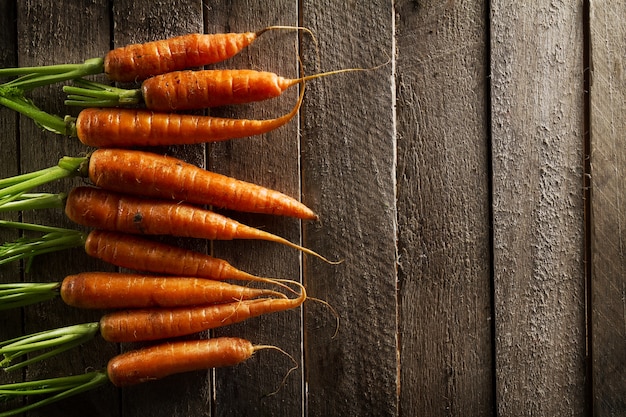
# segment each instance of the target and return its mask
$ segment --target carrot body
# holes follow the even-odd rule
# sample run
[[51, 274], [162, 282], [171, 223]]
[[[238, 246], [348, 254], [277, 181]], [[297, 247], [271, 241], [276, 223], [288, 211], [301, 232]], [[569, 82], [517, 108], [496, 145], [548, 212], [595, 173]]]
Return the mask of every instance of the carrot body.
[[89, 146], [98, 147], [125, 147], [191, 144], [214, 142], [265, 134], [286, 124], [297, 115], [304, 97], [304, 88], [302, 88], [297, 103], [290, 112], [277, 118], [264, 120], [242, 119], [233, 119], [199, 115], [170, 113], [166, 112], [155, 112], [148, 110], [113, 108], [88, 108], [81, 111], [75, 122], [76, 135], [81, 142]]
[[246, 360], [252, 356], [256, 349], [249, 341], [243, 339], [231, 337], [221, 337], [209, 339], [177, 341], [136, 350], [121, 354], [111, 359], [107, 366], [107, 376], [114, 385], [119, 387], [137, 384], [152, 380], [160, 379], [173, 374], [226, 366], [233, 366]]
[[103, 338], [110, 342], [125, 342], [146, 341], [171, 338], [188, 335], [219, 327], [241, 322], [254, 317], [295, 308], [301, 305], [306, 300], [306, 291], [301, 287], [301, 296], [291, 299], [280, 299], [264, 298], [204, 306], [171, 308], [172, 309], [157, 308], [117, 311], [104, 315], [100, 321], [100, 331]]
[[63, 280], [60, 291], [60, 295], [65, 303], [73, 307], [95, 309], [159, 307], [172, 307], [229, 302], [242, 299], [248, 299], [264, 296], [281, 296], [281, 294], [271, 290], [259, 289], [199, 278], [146, 276], [137, 274], [97, 272], [88, 272], [68, 276]]
[[228, 69], [226, 70], [177, 71], [152, 77], [144, 81], [141, 88], [143, 99], [147, 108], [157, 111], [186, 110], [247, 103], [269, 99], [281, 95], [283, 91], [299, 82], [299, 80], [287, 79], [270, 72], [241, 69], [234, 70]]
[[151, 240], [136, 235], [100, 230], [93, 230], [88, 234], [85, 244], [85, 252], [91, 256], [120, 267], [155, 273], [222, 280], [265, 281], [266, 279], [249, 274], [236, 268], [226, 261], [206, 254]]
[[318, 254], [278, 236], [243, 224], [211, 211], [193, 205], [168, 201], [134, 197], [107, 191], [92, 187], [76, 187], [68, 194], [65, 209], [66, 215], [73, 221], [84, 226], [100, 229], [133, 234], [158, 235], [166, 235], [214, 240], [257, 239], [280, 243], [325, 260]]
[[129, 45], [111, 50], [106, 55], [104, 61], [104, 71], [111, 80], [127, 82], [144, 79], [154, 75], [187, 68], [211, 64], [225, 60], [235, 55], [254, 41], [261, 32], [246, 32], [244, 33], [205, 34], [190, 34], [146, 43]]
[[131, 194], [175, 200], [248, 212], [290, 216], [305, 219], [316, 219], [317, 215], [299, 201], [280, 192], [205, 170], [176, 158], [135, 150], [111, 149], [98, 149], [92, 153], [89, 160], [88, 175], [94, 185], [110, 190]]

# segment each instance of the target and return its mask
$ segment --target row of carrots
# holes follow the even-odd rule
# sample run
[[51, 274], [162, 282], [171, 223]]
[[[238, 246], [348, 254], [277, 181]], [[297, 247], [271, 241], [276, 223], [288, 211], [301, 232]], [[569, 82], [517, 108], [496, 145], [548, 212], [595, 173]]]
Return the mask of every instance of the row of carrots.
[[[308, 30], [301, 28], [274, 26], [257, 32], [220, 34], [193, 34], [111, 50], [106, 56], [75, 64], [0, 69], [0, 77], [17, 77], [0, 85], [0, 104], [30, 117], [45, 130], [76, 138], [95, 149], [85, 157], [62, 157], [56, 166], [0, 180], [0, 212], [61, 207], [69, 219], [92, 230], [87, 233], [77, 230], [0, 220], [0, 226], [42, 233], [38, 238], [22, 238], [0, 246], [0, 265], [19, 260], [31, 262], [36, 255], [81, 246], [87, 254], [117, 266], [142, 271], [135, 273], [86, 272], [68, 276], [59, 283], [0, 283], [0, 310], [21, 307], [59, 297], [68, 305], [80, 308], [111, 310], [97, 322], [74, 325], [23, 336], [0, 343], [1, 367], [8, 371], [30, 365], [78, 345], [99, 334], [106, 342], [160, 342], [110, 359], [106, 370], [36, 381], [0, 385], [0, 399], [10, 400], [41, 393], [43, 398], [0, 411], [0, 417], [18, 414], [110, 382], [119, 387], [161, 378], [174, 373], [238, 364], [263, 348], [281, 349], [271, 346], [257, 346], [241, 338], [218, 338], [194, 340], [170, 340], [263, 315], [298, 307], [308, 298], [304, 287], [295, 281], [254, 276], [238, 269], [219, 258], [149, 239], [146, 235], [167, 235], [206, 239], [261, 239], [283, 244], [330, 263], [335, 263], [315, 252], [276, 235], [243, 224], [204, 207], [213, 207], [315, 220], [318, 216], [301, 202], [278, 191], [208, 171], [181, 160], [134, 147], [212, 142], [262, 134], [287, 124], [298, 112], [304, 96], [304, 82], [318, 77], [350, 70], [341, 70], [289, 80], [272, 73], [248, 70], [188, 70], [229, 59], [270, 29]], [[228, 119], [181, 113], [175, 111], [252, 102], [279, 96], [284, 90], [300, 83], [299, 100], [289, 113], [271, 120]], [[74, 85], [63, 87], [68, 96], [66, 104], [87, 107], [75, 117], [51, 115], [37, 108], [24, 94], [37, 87], [73, 79]], [[85, 177], [92, 184], [76, 187], [66, 194], [38, 193], [36, 187], [67, 177]], [[127, 90], [89, 81], [82, 77], [104, 72], [112, 82], [142, 82], [140, 88]]]

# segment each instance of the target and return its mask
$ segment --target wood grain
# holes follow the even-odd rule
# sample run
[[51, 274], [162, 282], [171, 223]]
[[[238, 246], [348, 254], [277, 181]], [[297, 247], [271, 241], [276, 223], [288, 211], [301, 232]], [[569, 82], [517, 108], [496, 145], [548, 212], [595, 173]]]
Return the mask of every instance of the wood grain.
[[418, 8], [410, 1], [396, 2], [398, 62], [397, 67], [398, 157], [397, 174], [398, 203], [399, 299], [401, 350], [401, 409], [404, 415], [488, 416], [493, 413], [491, 322], [491, 288], [488, 114], [486, 9], [480, 2], [460, 2], [420, 1]]
[[497, 411], [500, 416], [518, 416], [521, 410], [529, 415], [580, 416], [585, 415], [585, 280], [583, 260], [583, 200], [582, 196], [583, 126], [583, 76], [582, 1], [561, 3], [537, 1], [523, 3], [500, 0], [491, 3], [491, 68], [494, 266], [496, 356], [495, 361]]
[[[320, 214], [320, 222], [304, 224], [304, 244], [334, 259], [345, 259], [341, 265], [326, 265], [314, 259], [305, 259], [304, 281], [311, 295], [327, 300], [338, 312], [341, 319], [339, 332], [333, 340], [334, 319], [322, 306], [311, 304], [305, 308], [305, 354], [308, 389], [307, 409], [310, 416], [343, 415], [393, 416], [398, 414], [397, 323], [396, 273], [395, 148], [393, 111], [392, 66], [388, 65], [373, 71], [347, 74], [313, 81], [307, 89], [307, 97], [302, 114], [302, 177], [304, 202]], [[371, 67], [388, 61], [392, 45], [392, 12], [389, 1], [347, 2], [322, 1], [303, 4], [302, 24], [312, 29], [318, 38], [318, 48], [308, 40], [302, 42], [303, 60], [307, 73], [340, 68]]]
[[623, 133], [626, 129], [626, 89], [624, 49], [626, 45], [626, 24], [617, 16], [623, 16], [626, 11], [626, 6], [619, 2], [595, 2], [591, 3], [590, 23], [592, 78], [590, 95], [591, 105], [591, 152], [592, 266], [591, 294], [592, 308], [592, 356], [593, 400], [595, 416], [618, 416], [626, 411], [626, 283], [626, 251], [623, 244], [623, 229], [626, 219], [626, 211], [624, 206], [626, 166], [626, 150]]

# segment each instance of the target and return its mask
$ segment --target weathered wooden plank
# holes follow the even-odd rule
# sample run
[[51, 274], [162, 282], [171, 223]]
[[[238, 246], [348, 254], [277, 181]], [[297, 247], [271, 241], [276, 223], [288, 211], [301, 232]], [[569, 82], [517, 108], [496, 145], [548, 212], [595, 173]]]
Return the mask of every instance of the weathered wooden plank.
[[[87, 58], [102, 55], [109, 47], [108, 1], [84, 1], [51, 2], [31, 1], [17, 1], [17, 38], [18, 62], [19, 66], [80, 62]], [[65, 155], [82, 155], [88, 149], [75, 139], [66, 138], [40, 129], [29, 119], [22, 117], [20, 121], [20, 168], [22, 172], [30, 172], [56, 164], [59, 158]], [[114, 347], [98, 339], [28, 369], [25, 373], [27, 380], [81, 373], [88, 369], [101, 368], [116, 351]], [[79, 323], [97, 321], [100, 312], [88, 312], [67, 307], [58, 299], [25, 308], [23, 330], [28, 333]], [[59, 281], [68, 274], [92, 269], [99, 265], [92, 260], [80, 249], [37, 257], [25, 279], [36, 281]], [[73, 415], [116, 415], [118, 408], [117, 396], [111, 386], [76, 397], [71, 403]], [[71, 112], [63, 105], [63, 97], [60, 84], [35, 90], [29, 95], [40, 108], [55, 114], [64, 115]], [[62, 210], [43, 210], [35, 212], [24, 212], [23, 221], [72, 228], [76, 227], [66, 219]], [[31, 414], [53, 416], [68, 415], [68, 403], [60, 402]], [[73, 184], [79, 184], [81, 180], [69, 181], [59, 181], [41, 189], [53, 192], [68, 191]]]
[[[305, 305], [305, 349], [308, 414], [312, 416], [341, 415], [362, 415], [393, 416], [398, 414], [398, 396], [396, 264], [395, 143], [392, 76], [392, 64], [373, 71], [346, 74], [311, 82], [302, 115], [302, 176], [304, 201], [320, 215], [320, 222], [304, 223], [304, 244], [332, 258], [346, 260], [340, 265], [327, 265], [315, 259], [305, 259], [304, 281], [311, 295], [328, 301], [337, 311], [341, 320], [338, 335], [333, 339], [334, 317], [320, 305]], [[386, 62], [391, 55], [393, 40], [393, 3], [383, 1], [351, 2], [318, 1], [303, 3], [302, 24], [314, 30], [319, 42], [317, 47], [306, 37], [302, 42], [305, 70], [310, 73], [340, 68], [371, 67]]]
[[[247, 338], [254, 343], [274, 345], [286, 351], [300, 363], [300, 367], [281, 385], [282, 380], [293, 363], [285, 356], [273, 351], [260, 351], [242, 366], [215, 370], [215, 416], [257, 415], [270, 416], [304, 415], [303, 384], [301, 313], [299, 309], [253, 319], [247, 322], [214, 331], [215, 336], [228, 335]], [[291, 123], [265, 135], [248, 137], [211, 145], [208, 154], [209, 167], [213, 170], [240, 179], [278, 190], [299, 198], [300, 174], [298, 136], [298, 122], [295, 118]], [[269, 8], [267, 3], [219, 1], [210, 2], [206, 24], [206, 33], [254, 31], [270, 25], [297, 25], [297, 3], [277, 0]], [[213, 242], [213, 255], [226, 259], [238, 268], [257, 275], [300, 280], [301, 255], [293, 249], [267, 242], [251, 241]], [[265, 34], [235, 57], [215, 66], [222, 68], [249, 68], [273, 72], [288, 77], [297, 77], [297, 47], [298, 33], [293, 31], [272, 31]], [[212, 115], [236, 118], [268, 119], [287, 113], [296, 102], [298, 90], [294, 88], [278, 98], [262, 102], [211, 110]], [[245, 224], [260, 228], [298, 243], [300, 239], [300, 222], [294, 219], [221, 211], [229, 216]], [[267, 395], [279, 389], [275, 395]]]
[[626, 412], [626, 297], [626, 251], [623, 244], [622, 230], [626, 214], [624, 206], [626, 167], [626, 151], [623, 134], [626, 129], [626, 79], [623, 72], [626, 65], [624, 50], [626, 46], [626, 26], [623, 21], [626, 5], [621, 2], [591, 1], [590, 23], [592, 78], [590, 93], [591, 147], [591, 220], [592, 277], [591, 284], [592, 373], [594, 416], [618, 416]]
[[[168, 1], [144, 1], [121, 0], [112, 2], [113, 32], [113, 48], [133, 43], [141, 43], [191, 33], [203, 33], [204, 11], [201, 0], [191, 0], [177, 1], [175, 5]], [[177, 375], [163, 380], [122, 389], [122, 415], [127, 416], [149, 415], [154, 416], [190, 416], [207, 415], [210, 409], [211, 387], [210, 371], [199, 371], [194, 373]], [[173, 146], [155, 149], [153, 151], [169, 154], [201, 167], [206, 166], [205, 145], [191, 145], [187, 146]], [[168, 238], [162, 238], [170, 243], [200, 251], [207, 251], [207, 246], [204, 241]], [[123, 346], [123, 350], [136, 348], [141, 345], [130, 344]], [[195, 338], [201, 336], [189, 336]]]
[[500, 416], [518, 415], [522, 411], [528, 415], [581, 416], [585, 414], [585, 278], [583, 262], [584, 233], [582, 176], [583, 172], [583, 14], [582, 1], [560, 3], [544, 1], [524, 2], [497, 0], [491, 2], [491, 67], [494, 265], [497, 411]]
[[397, 87], [398, 163], [397, 167], [399, 279], [400, 314], [401, 408], [404, 415], [444, 415], [487, 416], [493, 414], [494, 405], [492, 373], [489, 161], [487, 28], [485, 2], [456, 2], [420, 1], [417, 7], [413, 1], [396, 2], [397, 30]]

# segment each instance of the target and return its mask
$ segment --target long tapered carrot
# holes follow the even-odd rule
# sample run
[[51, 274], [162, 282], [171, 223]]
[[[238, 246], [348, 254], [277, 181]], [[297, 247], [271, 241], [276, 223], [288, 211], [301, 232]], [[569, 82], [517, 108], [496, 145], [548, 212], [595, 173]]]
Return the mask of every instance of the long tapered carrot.
[[282, 244], [319, 258], [329, 263], [333, 263], [315, 252], [275, 235], [243, 224], [222, 215], [193, 205], [162, 200], [135, 197], [91, 187], [82, 186], [74, 188], [68, 195], [65, 210], [67, 217], [78, 224], [89, 227], [126, 233], [149, 235], [166, 235], [214, 240], [251, 239], [265, 240]]
[[171, 338], [188, 335], [219, 327], [241, 322], [254, 317], [295, 308], [301, 305], [306, 299], [306, 290], [300, 285], [300, 295], [296, 298], [281, 299], [275, 298], [264, 298], [205, 306], [185, 307], [167, 309], [159, 308], [117, 311], [104, 315], [99, 322], [101, 335], [106, 340], [112, 342], [123, 342], [146, 341]]
[[156, 112], [148, 110], [115, 108], [88, 108], [81, 111], [76, 119], [71, 135], [77, 137], [84, 144], [94, 147], [129, 147], [192, 144], [222, 141], [264, 134], [285, 125], [297, 115], [304, 98], [304, 85], [303, 83], [299, 97], [291, 111], [277, 118], [264, 120], [248, 119], [234, 119], [200, 115], [165, 112]]
[[[60, 296], [67, 305], [79, 308], [90, 309], [138, 308], [157, 307], [173, 307], [220, 303], [263, 297], [287, 298], [285, 294], [266, 288], [257, 288], [201, 278], [170, 276], [157, 276], [141, 274], [106, 272], [85, 272], [65, 277], [61, 283], [14, 283], [0, 284], [0, 310], [4, 310], [29, 305]], [[293, 292], [292, 288], [285, 284], [286, 280], [274, 281], [269, 279], [265, 281]]]
[[220, 303], [266, 296], [271, 296], [285, 298], [284, 294], [272, 290], [231, 284], [224, 282], [199, 278], [151, 276], [126, 273], [92, 272], [85, 272], [67, 276], [62, 282], [60, 289], [60, 296], [66, 304], [74, 307], [93, 309], [160, 307], [172, 307]]
[[124, 82], [142, 80], [154, 75], [217, 63], [236, 55], [267, 31], [274, 30], [294, 30], [306, 32], [313, 36], [312, 32], [307, 28], [291, 26], [270, 26], [255, 32], [203, 34], [194, 33], [138, 44], [127, 45], [111, 50], [103, 57], [91, 58], [80, 64], [60, 64], [30, 67], [0, 68], [0, 77], [18, 76], [20, 77], [2, 85], [27, 90], [49, 84], [104, 72], [110, 80]]
[[195, 277], [216, 280], [261, 281], [267, 282], [268, 278], [255, 276], [236, 268], [225, 260], [199, 252], [152, 240], [139, 236], [130, 234], [100, 230], [96, 229], [91, 231], [87, 236], [84, 247], [87, 254], [116, 266], [153, 273]]
[[72, 229], [66, 229], [26, 223], [0, 220], [0, 227], [7, 227], [43, 233], [41, 237], [29, 238], [22, 237], [13, 242], [6, 242], [0, 246], [0, 265], [23, 259], [29, 260], [26, 269], [32, 258], [41, 254], [55, 252], [67, 249], [83, 247], [88, 255], [102, 260], [115, 266], [158, 274], [195, 277], [216, 280], [255, 281], [275, 284], [279, 282], [291, 282], [286, 280], [253, 275], [236, 268], [225, 260], [192, 250], [156, 241], [132, 234], [99, 230], [93, 230], [88, 233]]
[[120, 387], [161, 379], [170, 375], [187, 372], [236, 365], [250, 358], [255, 352], [265, 347], [255, 346], [247, 340], [234, 337], [218, 337], [220, 338], [177, 341], [139, 349], [120, 354], [109, 360], [107, 367], [107, 376], [114, 385]]
[[142, 151], [117, 149], [98, 149], [89, 156], [88, 175], [93, 185], [109, 190], [145, 196], [169, 199], [241, 211], [295, 217], [303, 219], [317, 219], [317, 215], [311, 210], [299, 201], [280, 192], [203, 169], [176, 158]]
[[[118, 149], [98, 149], [87, 157], [65, 157], [60, 160], [57, 166], [0, 180], [0, 206], [13, 201], [34, 188], [58, 179], [76, 176], [88, 177], [94, 185], [105, 189], [138, 195], [168, 199], [241, 211], [288, 216], [304, 219], [317, 219], [317, 215], [301, 202], [278, 191], [216, 173], [208, 171], [179, 159], [145, 151]], [[31, 204], [26, 201], [19, 204]]]
[[252, 43], [265, 32], [277, 29], [304, 30], [310, 33], [306, 28], [283, 26], [270, 26], [256, 32], [209, 34], [189, 34], [162, 40], [124, 46], [111, 51], [104, 57], [104, 71], [111, 80], [120, 81], [134, 81], [173, 71], [212, 64], [223, 61], [237, 54]]
[[65, 105], [88, 107], [114, 107], [135, 105], [143, 103], [148, 110], [164, 112], [241, 104], [266, 100], [280, 96], [284, 91], [295, 85], [318, 78], [340, 73], [365, 70], [358, 68], [336, 70], [290, 79], [271, 72], [246, 69], [220, 69], [175, 71], [151, 77], [144, 81], [139, 89], [125, 89], [82, 79], [73, 80], [74, 85], [63, 86], [63, 91], [68, 93]]

